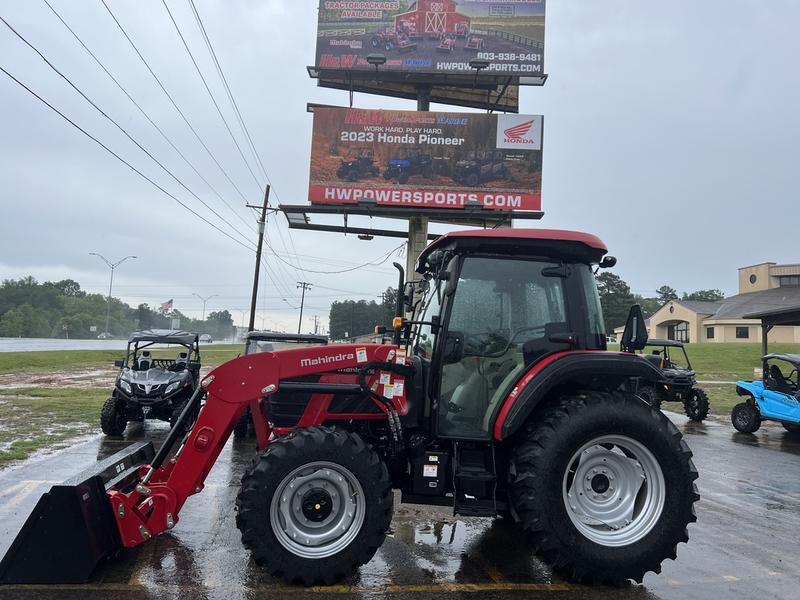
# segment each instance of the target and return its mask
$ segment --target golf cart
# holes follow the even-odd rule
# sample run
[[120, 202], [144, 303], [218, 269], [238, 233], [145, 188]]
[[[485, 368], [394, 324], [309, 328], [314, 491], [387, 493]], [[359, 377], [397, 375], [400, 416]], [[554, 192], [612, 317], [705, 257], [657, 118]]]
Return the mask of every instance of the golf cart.
[[[198, 334], [174, 330], [146, 330], [133, 333], [128, 342], [125, 360], [115, 361], [115, 366], [120, 368], [111, 397], [106, 400], [101, 411], [101, 427], [104, 434], [111, 436], [121, 436], [130, 420], [143, 422], [147, 418], [168, 421], [173, 427], [187, 400], [192, 396], [197, 386], [200, 369], [200, 357]], [[175, 358], [153, 357], [154, 346], [177, 346]]]
[[431, 177], [432, 173], [432, 159], [430, 154], [423, 153], [420, 149], [412, 148], [401, 148], [397, 157], [388, 161], [388, 165], [383, 174], [385, 180], [395, 180], [401, 184], [406, 184], [411, 176], [420, 175], [427, 178]]
[[[328, 345], [328, 340], [327, 336], [258, 331], [251, 331], [245, 335], [245, 356], [265, 352], [271, 352], [275, 350], [298, 347], [302, 345], [315, 346]], [[249, 407], [240, 418], [233, 432], [235, 438], [245, 437], [249, 430], [252, 420]], [[274, 396], [280, 396], [280, 392]]]
[[366, 177], [372, 176], [375, 177], [379, 175], [379, 170], [374, 163], [374, 155], [372, 150], [368, 148], [358, 148], [350, 155], [341, 161], [336, 173], [338, 178], [354, 182]]
[[695, 386], [696, 382], [695, 372], [692, 368], [683, 343], [674, 340], [658, 339], [648, 339], [643, 354], [644, 358], [662, 371], [663, 381], [657, 384], [641, 384], [638, 389], [638, 395], [656, 409], [660, 409], [662, 402], [683, 402], [685, 414], [693, 421], [702, 421], [708, 415], [709, 407], [709, 400], [705, 391]]
[[763, 375], [761, 380], [749, 382], [745, 381], [737, 381], [736, 388], [738, 395], [748, 397], [746, 401], [738, 404], [731, 410], [731, 422], [738, 431], [745, 433], [753, 433], [759, 429], [762, 421], [769, 420], [779, 421], [788, 432], [800, 432], [800, 391], [798, 391], [798, 372], [800, 368], [800, 354], [768, 354], [763, 357]]

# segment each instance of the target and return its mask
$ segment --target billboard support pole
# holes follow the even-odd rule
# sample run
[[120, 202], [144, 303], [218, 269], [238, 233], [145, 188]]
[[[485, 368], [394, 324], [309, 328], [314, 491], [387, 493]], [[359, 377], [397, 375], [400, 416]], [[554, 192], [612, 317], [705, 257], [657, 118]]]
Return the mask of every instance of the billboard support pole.
[[[428, 243], [428, 227], [429, 221], [427, 217], [413, 216], [409, 218], [408, 236], [406, 256], [406, 274], [407, 281], [419, 280], [419, 275], [415, 272], [415, 267], [417, 259]], [[416, 85], [417, 93], [417, 110], [421, 112], [426, 112], [430, 111], [430, 98], [432, 86], [427, 84]]]

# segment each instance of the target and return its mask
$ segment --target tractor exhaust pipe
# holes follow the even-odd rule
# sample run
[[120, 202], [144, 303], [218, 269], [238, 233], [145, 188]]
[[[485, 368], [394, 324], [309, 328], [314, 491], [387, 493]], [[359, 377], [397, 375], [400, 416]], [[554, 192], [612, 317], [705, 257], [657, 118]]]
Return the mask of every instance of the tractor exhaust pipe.
[[[404, 313], [404, 299], [405, 275], [404, 268], [398, 263], [394, 261], [393, 266], [399, 271], [398, 285], [396, 297], [396, 306], [395, 317], [402, 317]], [[401, 344], [402, 328], [394, 327], [393, 344], [399, 347]]]
[[93, 467], [62, 483], [54, 486], [41, 497], [0, 563], [0, 584], [15, 584], [85, 583], [98, 564], [117, 553], [122, 547], [115, 516], [106, 492], [108, 488], [129, 489], [137, 484], [139, 465], [150, 463], [154, 455], [153, 442], [138, 442], [107, 458]]

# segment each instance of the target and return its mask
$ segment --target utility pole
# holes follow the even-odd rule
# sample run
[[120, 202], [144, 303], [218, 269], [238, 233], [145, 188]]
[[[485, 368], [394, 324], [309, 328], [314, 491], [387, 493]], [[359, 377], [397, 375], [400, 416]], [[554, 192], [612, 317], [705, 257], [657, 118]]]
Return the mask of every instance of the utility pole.
[[263, 206], [259, 207], [246, 205], [251, 208], [261, 208], [260, 220], [258, 222], [258, 237], [254, 275], [254, 279], [252, 291], [248, 331], [254, 330], [259, 278], [264, 234], [265, 230], [266, 217], [271, 186], [267, 185], [263, 202]]
[[205, 298], [196, 293], [191, 294], [199, 298], [203, 303], [202, 316], [201, 321], [205, 322], [206, 305], [208, 301], [209, 300], [213, 298], [218, 296], [218, 294], [214, 294]]
[[111, 262], [102, 255], [94, 252], [90, 252], [89, 255], [97, 256], [107, 264], [111, 271], [109, 289], [107, 303], [107, 311], [104, 335], [107, 339], [109, 335], [109, 330], [111, 298], [113, 284], [114, 272], [117, 266], [118, 266], [130, 258], [135, 259], [138, 257], [131, 255], [127, 256], [114, 263]]
[[310, 283], [302, 281], [303, 282], [297, 282], [297, 288], [302, 290], [301, 295], [300, 313], [298, 325], [298, 329], [297, 333], [300, 334], [302, 325], [302, 319], [304, 304], [304, 298], [306, 290], [309, 290], [313, 287]]
[[314, 315], [313, 320], [314, 318], [314, 334], [317, 335], [319, 330], [319, 322], [320, 318], [318, 315]]

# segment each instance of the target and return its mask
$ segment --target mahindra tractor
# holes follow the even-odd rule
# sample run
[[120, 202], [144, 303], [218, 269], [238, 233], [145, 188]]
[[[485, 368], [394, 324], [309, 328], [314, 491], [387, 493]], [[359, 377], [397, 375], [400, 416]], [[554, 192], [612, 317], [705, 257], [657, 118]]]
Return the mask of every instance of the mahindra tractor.
[[544, 561], [573, 581], [616, 583], [657, 572], [687, 535], [698, 498], [692, 454], [675, 425], [635, 394], [640, 381], [661, 381], [661, 371], [635, 352], [645, 347], [647, 333], [640, 307], [631, 308], [620, 352], [608, 352], [594, 271], [616, 263], [598, 237], [569, 231], [499, 229], [453, 232], [438, 238], [417, 259], [418, 282], [401, 285], [391, 344], [334, 344], [252, 353], [224, 363], [205, 376], [178, 421], [193, 419], [192, 410], [202, 407], [188, 434], [175, 426], [156, 453], [150, 444], [136, 443], [42, 497], [0, 564], [0, 582], [36, 583], [85, 581], [99, 561], [179, 526], [181, 510], [189, 496], [202, 493], [205, 481], [244, 410], [251, 411], [258, 452], [242, 479], [235, 505], [235, 522], [254, 561], [273, 576], [304, 585], [329, 584], [348, 576], [374, 556], [389, 531], [396, 489], [400, 502], [447, 507], [461, 517], [511, 518], [523, 530]]

